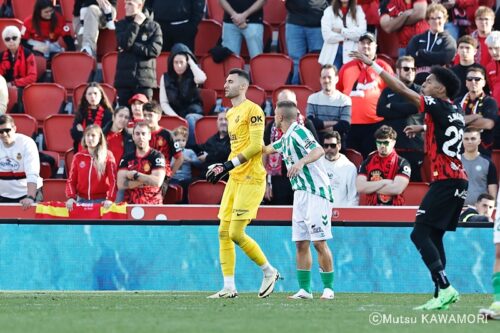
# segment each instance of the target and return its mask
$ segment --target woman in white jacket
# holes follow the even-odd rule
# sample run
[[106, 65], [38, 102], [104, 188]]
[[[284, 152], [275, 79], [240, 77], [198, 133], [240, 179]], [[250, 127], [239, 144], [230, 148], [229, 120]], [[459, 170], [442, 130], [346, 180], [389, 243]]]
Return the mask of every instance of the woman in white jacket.
[[367, 23], [362, 7], [357, 5], [357, 0], [333, 0], [331, 5], [325, 9], [321, 22], [321, 27], [324, 43], [319, 58], [318, 62], [323, 65], [328, 64], [334, 64], [339, 69], [345, 63], [349, 62], [351, 59], [348, 55], [351, 51], [356, 50], [359, 37], [367, 31]]

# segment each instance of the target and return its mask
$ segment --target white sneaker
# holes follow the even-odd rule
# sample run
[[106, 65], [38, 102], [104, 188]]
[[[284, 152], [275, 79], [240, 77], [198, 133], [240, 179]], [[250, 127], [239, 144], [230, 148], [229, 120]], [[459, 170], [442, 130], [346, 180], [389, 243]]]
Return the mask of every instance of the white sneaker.
[[329, 300], [334, 299], [334, 292], [333, 290], [329, 288], [325, 288], [321, 297], [320, 298], [320, 299]]
[[116, 29], [114, 21], [108, 21], [106, 24], [106, 29], [110, 30], [114, 30]]
[[230, 298], [237, 298], [238, 296], [237, 290], [223, 289], [218, 292], [214, 294], [207, 297], [209, 299]]
[[258, 296], [259, 298], [263, 298], [267, 297], [273, 292], [276, 281], [280, 278], [280, 275], [277, 269], [275, 269], [273, 274], [269, 276], [268, 277], [264, 276], [262, 282], [259, 292]]
[[298, 292], [293, 295], [289, 296], [288, 295], [288, 299], [313, 299], [313, 294], [306, 291], [304, 289], [300, 289]]

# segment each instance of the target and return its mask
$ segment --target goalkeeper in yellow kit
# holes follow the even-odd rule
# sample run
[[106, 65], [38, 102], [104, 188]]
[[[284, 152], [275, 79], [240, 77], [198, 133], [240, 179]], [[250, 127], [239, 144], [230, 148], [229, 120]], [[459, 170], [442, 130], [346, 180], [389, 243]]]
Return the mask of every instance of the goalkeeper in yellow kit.
[[268, 261], [265, 255], [257, 243], [245, 233], [245, 228], [256, 216], [266, 188], [265, 182], [266, 172], [262, 163], [262, 151], [265, 122], [265, 116], [261, 108], [256, 104], [246, 99], [246, 94], [249, 84], [249, 74], [242, 69], [231, 69], [224, 85], [225, 96], [231, 100], [233, 106], [227, 113], [228, 126], [231, 148], [229, 160], [224, 163], [218, 163], [210, 166], [206, 175], [208, 181], [215, 183], [229, 172], [230, 176], [224, 192], [218, 216], [220, 220], [219, 237], [220, 262], [224, 280], [224, 286], [222, 290], [208, 297], [211, 298], [233, 298], [238, 296], [235, 285], [234, 277], [235, 265], [235, 243], [239, 246], [251, 260], [255, 262], [263, 271], [264, 275], [258, 296], [261, 298], [269, 296], [274, 290], [275, 283], [280, 277], [279, 273]]

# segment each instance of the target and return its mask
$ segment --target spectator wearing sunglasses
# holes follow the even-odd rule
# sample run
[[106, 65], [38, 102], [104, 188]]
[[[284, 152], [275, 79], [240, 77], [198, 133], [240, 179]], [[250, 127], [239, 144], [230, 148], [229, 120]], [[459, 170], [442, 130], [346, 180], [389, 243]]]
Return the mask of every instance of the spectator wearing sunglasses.
[[[418, 109], [403, 96], [395, 92], [390, 88], [385, 88], [382, 92], [377, 105], [377, 115], [384, 118], [383, 124], [392, 127], [398, 135], [398, 139], [396, 143], [395, 148], [400, 156], [404, 158], [410, 163], [412, 171], [411, 177], [411, 181], [421, 181], [420, 168], [423, 162], [424, 152], [423, 143], [423, 138], [421, 134], [417, 135], [413, 138], [407, 137], [404, 133], [404, 129], [408, 126], [419, 125], [423, 125], [423, 114], [418, 112]], [[398, 59], [396, 63], [396, 75], [407, 87], [420, 94], [421, 87], [414, 83], [416, 70], [414, 59], [410, 56], [403, 56]]]
[[340, 134], [336, 131], [330, 131], [324, 134], [323, 147], [325, 152], [324, 159], [324, 163], [333, 193], [336, 207], [343, 207], [358, 206], [358, 194], [356, 190], [356, 183], [357, 171], [356, 167], [344, 154], [340, 153], [342, 147]]
[[382, 125], [374, 134], [377, 150], [371, 153], [363, 162], [360, 167], [356, 182], [357, 191], [366, 195], [367, 205], [371, 206], [386, 205], [400, 206], [404, 204], [403, 192], [406, 188], [410, 180], [411, 174], [411, 168], [409, 162], [405, 159], [399, 156], [394, 148], [396, 142], [397, 134], [395, 130], [386, 125]]
[[6, 26], [2, 32], [2, 39], [7, 49], [1, 53], [0, 64], [0, 75], [4, 76], [9, 87], [14, 88], [14, 87], [18, 88], [18, 101], [12, 112], [22, 112], [22, 92], [23, 88], [32, 83], [36, 82], [37, 76], [37, 71], [35, 57], [32, 51], [20, 45], [21, 41], [21, 31], [15, 26]]
[[478, 196], [476, 203], [473, 206], [469, 206], [460, 216], [459, 220], [462, 222], [494, 222], [492, 217], [495, 206], [495, 197], [487, 193], [483, 193]]
[[467, 90], [466, 94], [455, 100], [456, 105], [458, 105], [463, 109], [465, 116], [465, 125], [469, 127], [474, 127], [480, 131], [481, 143], [479, 146], [479, 152], [484, 155], [491, 156], [491, 152], [493, 148], [494, 137], [494, 133], [499, 133], [500, 128], [495, 126], [497, 119], [498, 106], [496, 101], [492, 97], [487, 95], [484, 90], [486, 83], [486, 75], [483, 67], [471, 67], [466, 71], [465, 85]]
[[457, 96], [464, 96], [468, 91], [466, 85], [466, 77], [468, 69], [472, 67], [483, 67], [478, 63], [476, 62], [475, 57], [478, 51], [478, 44], [476, 39], [469, 35], [465, 35], [460, 37], [457, 43], [458, 45], [458, 49], [456, 58], [458, 58], [458, 63], [450, 68], [457, 76], [461, 82], [461, 86]]

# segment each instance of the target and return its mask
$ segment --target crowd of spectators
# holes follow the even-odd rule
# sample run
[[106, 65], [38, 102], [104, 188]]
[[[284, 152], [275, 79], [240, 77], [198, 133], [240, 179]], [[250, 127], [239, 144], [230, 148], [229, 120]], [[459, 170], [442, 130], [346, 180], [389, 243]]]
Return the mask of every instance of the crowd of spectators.
[[[351, 51], [362, 52], [417, 93], [433, 65], [448, 66], [462, 82], [460, 93], [454, 100], [455, 106], [463, 109], [467, 126], [462, 161], [474, 176], [466, 203], [473, 207], [482, 193], [496, 196], [497, 180], [495, 167], [490, 158], [493, 149], [500, 149], [500, 129], [498, 99], [500, 95], [500, 31], [495, 31], [496, 3], [490, 0], [465, 1], [387, 0], [375, 1], [353, 0], [286, 0], [285, 4], [287, 15], [285, 20], [286, 52], [294, 63], [288, 84], [300, 84], [299, 61], [306, 53], [317, 53], [321, 71], [318, 80], [322, 89], [309, 95], [306, 108], [297, 115], [297, 121], [305, 125], [325, 147], [325, 160], [338, 205], [353, 206], [362, 201], [374, 205], [404, 205], [402, 194], [409, 182], [420, 182], [425, 157], [423, 137], [417, 131], [423, 124], [423, 115], [403, 98], [389, 89], [372, 68], [348, 56]], [[54, 0], [36, 0], [32, 15], [24, 20], [22, 28], [11, 25], [0, 31], [5, 48], [0, 57], [0, 114], [6, 113], [10, 88], [18, 90], [12, 113], [23, 112], [23, 89], [38, 79], [35, 56], [43, 57], [49, 62], [56, 53], [77, 50], [96, 57], [99, 34], [105, 29], [115, 31], [118, 52], [114, 84], [117, 94], [117, 102], [110, 101], [100, 83], [89, 82], [80, 100], [73, 105], [74, 123], [71, 133], [75, 156], [68, 173], [68, 208], [75, 202], [91, 201], [106, 202], [126, 200], [130, 203], [161, 203], [169, 184], [178, 184], [184, 189], [182, 202], [186, 203], [189, 183], [204, 176], [209, 165], [227, 159], [230, 144], [225, 110], [218, 101], [217, 132], [205, 143], [195, 142], [196, 123], [205, 115], [200, 89], [208, 77], [195, 54], [195, 40], [199, 24], [206, 14], [204, 0], [124, 0], [125, 17], [117, 19], [117, 0], [74, 0], [73, 22], [66, 22]], [[228, 53], [240, 55], [244, 39], [251, 59], [265, 51], [263, 41], [265, 0], [218, 0], [223, 13], [220, 46]], [[274, 154], [264, 157], [268, 178], [265, 200], [268, 204], [292, 204], [292, 192], [281, 157]], [[382, 33], [392, 35], [397, 43], [398, 57], [392, 59], [377, 52]], [[188, 124], [169, 131], [159, 126], [162, 115], [184, 118]], [[0, 127], [0, 136], [18, 140], [14, 120], [7, 118]], [[282, 134], [269, 120], [265, 134], [265, 144], [279, 139]], [[157, 81], [157, 60], [163, 50], [169, 53], [165, 71]], [[0, 187], [2, 197], [24, 200], [31, 197], [40, 201], [32, 187], [22, 196], [9, 194]], [[298, 104], [293, 90], [283, 89], [277, 95], [277, 101], [288, 100]], [[357, 173], [348, 153], [356, 150], [364, 161]], [[84, 174], [94, 174], [100, 183], [86, 185], [87, 193], [81, 187]], [[107, 185], [114, 188], [103, 191]]]

